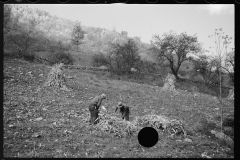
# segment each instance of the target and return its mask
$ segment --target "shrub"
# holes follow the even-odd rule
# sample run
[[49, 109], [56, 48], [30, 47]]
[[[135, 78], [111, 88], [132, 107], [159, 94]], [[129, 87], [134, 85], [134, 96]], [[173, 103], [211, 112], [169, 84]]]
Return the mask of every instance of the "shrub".
[[23, 54], [22, 56], [24, 60], [32, 62], [36, 59], [35, 58], [34, 54]]
[[192, 128], [193, 131], [206, 135], [210, 135], [210, 131], [215, 129], [216, 128], [216, 124], [213, 122], [208, 121], [206, 118], [201, 118]]
[[94, 67], [105, 66], [108, 64], [108, 60], [107, 60], [106, 56], [101, 53], [97, 54], [94, 54], [92, 58], [92, 64]]
[[60, 52], [56, 54], [57, 62], [63, 62], [61, 63], [72, 65], [74, 60], [73, 59], [71, 55], [69, 54], [67, 54], [63, 52]]
[[46, 57], [42, 59], [48, 63], [48, 64], [53, 65], [59, 63], [67, 64], [68, 65], [72, 65], [74, 60], [73, 59], [71, 55], [64, 52], [60, 52], [50, 53], [47, 52], [47, 55], [44, 56]]

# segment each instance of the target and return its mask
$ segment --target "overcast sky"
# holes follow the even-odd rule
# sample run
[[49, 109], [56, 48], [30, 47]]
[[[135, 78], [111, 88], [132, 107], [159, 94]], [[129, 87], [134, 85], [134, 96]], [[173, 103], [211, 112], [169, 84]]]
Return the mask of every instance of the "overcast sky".
[[[130, 37], [136, 36], [140, 37], [143, 42], [149, 43], [154, 33], [161, 35], [165, 32], [172, 30], [177, 33], [186, 32], [191, 35], [197, 34], [199, 42], [202, 42], [205, 49], [209, 49], [209, 46], [213, 46], [214, 42], [208, 38], [208, 35], [214, 34], [215, 29], [222, 28], [225, 33], [234, 38], [235, 32], [234, 11], [235, 13], [234, 5], [218, 4], [196, 5], [181, 5], [183, 4], [169, 5], [155, 4], [151, 5], [147, 4], [85, 4], [46, 4], [47, 5], [39, 4], [28, 4], [29, 7], [33, 7], [48, 11], [50, 14], [76, 21], [79, 20], [82, 25], [109, 29], [112, 30], [114, 26], [118, 32], [127, 31]], [[232, 41], [232, 48], [234, 45], [234, 41]]]

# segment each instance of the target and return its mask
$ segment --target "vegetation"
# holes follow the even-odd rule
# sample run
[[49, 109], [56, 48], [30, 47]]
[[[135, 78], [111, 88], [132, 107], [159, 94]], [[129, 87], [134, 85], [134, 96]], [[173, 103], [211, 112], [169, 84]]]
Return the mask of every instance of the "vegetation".
[[227, 53], [225, 61], [225, 67], [221, 67], [228, 72], [230, 76], [233, 83], [234, 83], [234, 77], [235, 63], [235, 49], [232, 49], [232, 51]]
[[109, 63], [107, 57], [102, 53], [97, 53], [99, 54], [94, 54], [92, 57], [92, 63], [94, 67], [107, 66]]
[[72, 44], [77, 46], [77, 50], [78, 52], [78, 47], [81, 43], [82, 45], [82, 41], [84, 37], [84, 31], [83, 31], [79, 22], [77, 22], [74, 27], [72, 31], [72, 35], [71, 33], [72, 38], [71, 40]]
[[109, 65], [110, 69], [112, 72], [116, 72], [119, 74], [123, 74], [123, 73], [127, 74], [131, 74], [131, 68], [137, 67], [136, 66], [136, 64], [140, 62], [140, 57], [137, 52], [138, 51], [138, 47], [137, 46], [133, 40], [129, 39], [126, 44], [121, 45], [117, 43], [116, 44], [112, 44], [112, 51], [110, 52], [109, 59]]
[[[223, 62], [224, 56], [223, 58], [224, 54], [226, 57], [227, 53], [227, 50], [232, 38], [227, 35], [224, 35], [224, 33], [221, 28], [220, 29], [216, 29], [214, 35], [212, 35], [210, 36], [215, 44], [215, 47], [217, 55], [216, 59], [217, 61], [217, 68], [216, 70], [218, 71], [219, 81], [220, 85], [219, 86], [220, 89], [219, 98], [221, 104], [223, 103], [222, 100], [222, 67], [224, 66]], [[221, 108], [221, 132], [223, 132], [223, 105]], [[228, 59], [227, 62], [229, 62]]]
[[11, 32], [10, 31], [11, 25], [10, 27], [11, 23], [11, 15], [12, 9], [11, 5], [5, 5], [4, 8], [4, 20], [3, 25], [4, 25], [3, 29], [4, 37], [4, 41], [3, 43], [5, 44], [6, 37], [5, 37], [7, 33]]
[[[203, 50], [195, 35], [191, 36], [186, 33], [176, 34], [171, 32], [161, 35], [155, 35], [151, 45], [143, 43], [139, 37], [130, 38], [125, 30], [120, 33], [100, 28], [88, 27], [81, 24], [51, 15], [47, 12], [16, 5], [4, 5], [4, 100], [3, 104], [4, 114], [4, 136], [3, 153], [5, 157], [122, 157], [159, 157], [202, 157], [208, 151], [207, 155], [213, 158], [232, 158], [234, 152], [232, 143], [234, 127], [222, 127], [222, 132], [231, 136], [230, 140], [221, 142], [210, 134], [217, 133], [221, 128], [219, 121], [223, 120], [223, 116], [233, 115], [234, 105], [232, 100], [222, 99], [228, 95], [228, 88], [222, 86], [224, 79], [219, 77], [229, 74], [234, 83], [234, 49], [230, 52], [224, 52], [225, 56], [220, 57], [209, 57], [202, 54]], [[186, 133], [187, 139], [167, 133], [159, 132], [162, 141], [152, 148], [147, 149], [140, 146], [136, 137], [131, 134], [123, 138], [112, 137], [110, 133], [117, 131], [122, 133], [135, 131], [136, 127], [144, 127], [140, 124], [149, 125], [157, 125], [162, 116], [183, 122]], [[100, 119], [102, 126], [88, 126], [89, 117], [87, 107], [89, 98], [101, 93], [106, 93], [109, 99], [104, 105], [108, 110], [107, 115], [113, 113], [113, 109], [119, 100], [129, 105], [131, 111], [129, 124], [118, 120], [117, 115]], [[171, 92], [163, 89], [165, 76], [171, 71], [177, 79], [174, 85], [176, 91]], [[88, 66], [107, 67], [106, 71], [84, 71], [73, 69], [64, 69], [67, 64], [71, 65], [76, 64], [88, 69]], [[195, 68], [189, 72], [182, 70], [183, 62], [193, 62]], [[191, 75], [198, 75], [203, 77], [204, 81], [200, 82], [191, 81]], [[227, 45], [229, 41], [228, 37], [223, 36], [223, 44]], [[136, 116], [138, 121], [135, 126], [131, 124]], [[190, 78], [182, 79], [179, 74], [184, 74]], [[215, 33], [218, 41], [220, 34]], [[191, 54], [199, 55], [194, 59]], [[233, 117], [225, 123], [232, 122]], [[221, 104], [216, 96], [220, 97]], [[221, 113], [216, 111], [221, 108]], [[53, 65], [52, 69], [47, 65]], [[60, 86], [53, 88], [48, 86]]]
[[[171, 68], [172, 72], [177, 79], [179, 79], [178, 72], [180, 67], [182, 63], [188, 59], [187, 54], [190, 53], [198, 53], [200, 50], [200, 45], [197, 40], [197, 39], [196, 35], [192, 36], [187, 35], [187, 33], [182, 33], [178, 35], [170, 31], [170, 33], [164, 33], [161, 38], [158, 34], [153, 36], [152, 45], [154, 47], [150, 48], [155, 55], [158, 61], [163, 62], [166, 60], [169, 62], [169, 67]], [[176, 61], [174, 58], [174, 53], [177, 57]]]
[[[4, 132], [3, 145], [3, 153], [4, 157], [23, 157], [27, 158], [40, 157], [44, 158], [51, 157], [92, 157], [112, 157], [144, 157], [148, 158], [153, 157], [183, 157], [202, 158], [203, 153], [212, 158], [232, 158], [235, 150], [225, 143], [213, 137], [209, 137], [209, 132], [205, 133], [201, 131], [208, 131], [211, 129], [220, 130], [219, 119], [212, 118], [220, 116], [220, 113], [215, 110], [219, 108], [219, 101], [214, 99], [210, 94], [200, 94], [194, 97], [193, 93], [180, 90], [178, 86], [189, 88], [189, 81], [185, 84], [176, 85], [179, 94], [173, 94], [172, 92], [162, 91], [160, 87], [145, 84], [141, 84], [119, 80], [112, 80], [101, 73], [95, 72], [95, 74], [73, 70], [62, 69], [66, 76], [66, 85], [73, 91], [57, 90], [44, 86], [48, 73], [50, 73], [51, 68], [44, 65], [39, 65], [14, 59], [4, 59], [4, 93], [3, 108], [4, 112], [3, 121]], [[188, 142], [177, 136], [173, 136], [159, 132], [160, 140], [153, 148], [144, 148], [138, 144], [137, 136], [131, 136], [120, 138], [112, 137], [112, 134], [106, 133], [95, 127], [88, 124], [89, 116], [86, 107], [90, 98], [100, 93], [106, 93], [108, 100], [103, 104], [109, 113], [113, 113], [120, 96], [131, 107], [130, 122], [136, 117], [144, 117], [144, 115], [159, 115], [173, 119], [180, 120], [184, 124], [187, 135], [187, 137], [193, 141]], [[227, 106], [224, 107], [224, 114], [234, 114], [234, 103], [229, 101]], [[207, 125], [199, 120], [203, 119], [207, 119]], [[216, 124], [216, 129], [212, 124]], [[74, 77], [70, 80], [69, 76]], [[144, 123], [148, 122], [144, 119]], [[117, 117], [120, 115], [113, 115]]]

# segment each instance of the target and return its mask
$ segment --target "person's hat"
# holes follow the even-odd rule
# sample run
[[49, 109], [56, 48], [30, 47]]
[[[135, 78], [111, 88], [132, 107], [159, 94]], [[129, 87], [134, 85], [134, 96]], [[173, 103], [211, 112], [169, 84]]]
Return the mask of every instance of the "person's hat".
[[122, 103], [120, 102], [118, 102], [118, 106], [122, 106]]

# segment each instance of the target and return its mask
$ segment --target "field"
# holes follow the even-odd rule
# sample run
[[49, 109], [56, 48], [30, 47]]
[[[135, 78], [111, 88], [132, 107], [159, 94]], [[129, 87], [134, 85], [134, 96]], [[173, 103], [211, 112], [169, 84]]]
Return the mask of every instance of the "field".
[[[85, 72], [77, 70], [64, 70], [67, 77], [67, 86], [73, 91], [55, 90], [43, 85], [51, 68], [44, 65], [30, 63], [25, 61], [8, 58], [4, 60], [4, 75], [3, 124], [4, 128], [3, 147], [3, 153], [4, 157], [22, 157], [27, 158], [40, 157], [44, 158], [59, 157], [83, 157], [95, 158], [99, 157], [106, 158], [120, 157], [147, 158], [200, 158], [204, 157], [219, 158], [233, 158], [234, 154], [233, 147], [219, 140], [207, 133], [207, 130], [198, 133], [201, 129], [197, 129], [200, 119], [206, 119], [210, 122], [215, 124], [214, 129], [219, 130], [220, 105], [217, 98], [207, 94], [195, 93], [182, 90], [178, 90], [174, 93], [162, 90], [160, 87], [113, 79], [109, 79], [107, 73], [99, 73]], [[187, 137], [193, 141], [187, 142], [179, 138], [168, 135], [161, 136], [157, 144], [151, 148], [142, 147], [138, 142], [137, 137], [129, 137], [117, 138], [105, 133], [97, 131], [96, 127], [88, 125], [82, 118], [88, 119], [87, 111], [87, 106], [90, 99], [97, 94], [105, 93], [107, 97], [103, 104], [109, 112], [114, 112], [114, 107], [120, 99], [120, 95], [124, 102], [128, 104], [131, 108], [130, 122], [134, 117], [152, 113], [163, 115], [173, 119], [183, 120], [188, 134]], [[234, 110], [233, 102], [225, 102], [224, 109], [224, 115], [232, 114]]]

